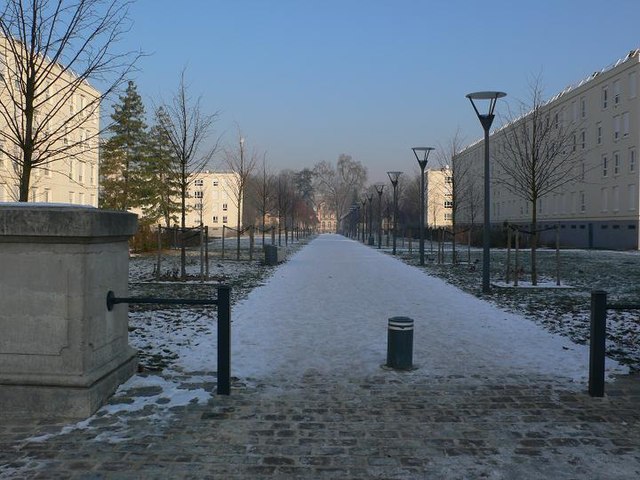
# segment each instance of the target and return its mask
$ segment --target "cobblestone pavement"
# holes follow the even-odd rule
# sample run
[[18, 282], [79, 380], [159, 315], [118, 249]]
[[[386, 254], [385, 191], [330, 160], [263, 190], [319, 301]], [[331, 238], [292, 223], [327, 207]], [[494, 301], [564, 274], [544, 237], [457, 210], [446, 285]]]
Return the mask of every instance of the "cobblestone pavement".
[[[124, 425], [110, 416], [93, 418], [91, 427], [60, 434], [61, 425], [54, 422], [29, 423], [19, 419], [3, 420], [0, 429], [0, 478], [99, 478], [330, 479], [540, 479], [640, 479], [640, 377], [622, 377], [607, 386], [606, 398], [589, 398], [584, 385], [565, 383], [553, 378], [512, 376], [500, 378], [473, 376], [430, 377], [380, 369], [380, 373], [355, 382], [309, 372], [297, 384], [265, 384], [245, 385], [235, 382], [231, 397], [214, 396], [206, 405], [190, 405], [159, 416], [153, 407], [130, 415]], [[33, 441], [34, 434], [55, 433], [45, 441]]]

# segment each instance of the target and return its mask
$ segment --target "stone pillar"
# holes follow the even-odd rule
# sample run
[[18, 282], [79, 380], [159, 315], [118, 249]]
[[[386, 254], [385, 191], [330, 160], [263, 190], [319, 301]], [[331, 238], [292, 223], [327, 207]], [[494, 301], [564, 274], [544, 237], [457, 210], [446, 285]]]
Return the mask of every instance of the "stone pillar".
[[100, 210], [96, 208], [24, 203], [20, 204], [0, 204], [0, 415], [79, 418], [89, 416], [103, 404], [119, 385], [134, 373], [137, 365], [136, 352], [128, 344], [128, 310], [125, 304], [109, 312], [106, 306], [106, 294], [111, 289], [118, 296], [128, 296], [128, 239], [137, 229], [137, 216], [129, 213]]

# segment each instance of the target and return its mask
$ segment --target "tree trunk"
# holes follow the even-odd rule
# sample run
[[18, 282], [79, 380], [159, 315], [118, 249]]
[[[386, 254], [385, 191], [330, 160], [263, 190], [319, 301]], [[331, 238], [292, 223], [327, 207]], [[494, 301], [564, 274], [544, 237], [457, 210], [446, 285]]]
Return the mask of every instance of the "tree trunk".
[[538, 235], [537, 228], [537, 199], [533, 201], [533, 208], [531, 226], [531, 277], [532, 285], [535, 286], [537, 285], [537, 276], [536, 255]]

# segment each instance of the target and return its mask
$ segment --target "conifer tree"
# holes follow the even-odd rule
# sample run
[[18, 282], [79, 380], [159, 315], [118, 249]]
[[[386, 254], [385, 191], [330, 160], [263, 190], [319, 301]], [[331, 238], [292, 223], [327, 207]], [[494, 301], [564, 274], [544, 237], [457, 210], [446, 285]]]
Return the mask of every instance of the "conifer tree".
[[144, 118], [145, 112], [142, 100], [133, 81], [129, 81], [124, 95], [120, 96], [118, 104], [114, 105], [114, 111], [111, 116], [113, 123], [107, 129], [111, 136], [103, 145], [101, 159], [101, 180], [102, 186], [100, 203], [102, 208], [125, 210], [142, 206], [144, 195], [142, 189], [144, 183], [143, 166], [144, 168], [147, 143], [147, 128]]
[[166, 119], [167, 114], [163, 107], [159, 107], [155, 113], [155, 122], [149, 132], [147, 153], [142, 171], [145, 181], [143, 191], [143, 215], [151, 224], [162, 220], [166, 227], [170, 227], [172, 223], [176, 224], [181, 210], [180, 203], [180, 186], [178, 162], [171, 144], [165, 130], [161, 125]]

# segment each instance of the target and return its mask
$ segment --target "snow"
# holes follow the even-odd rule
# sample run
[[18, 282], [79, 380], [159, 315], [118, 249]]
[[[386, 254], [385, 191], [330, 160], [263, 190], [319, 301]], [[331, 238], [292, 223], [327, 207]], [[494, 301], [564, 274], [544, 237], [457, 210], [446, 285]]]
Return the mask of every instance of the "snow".
[[[417, 368], [404, 374], [419, 377], [458, 375], [500, 376], [525, 375], [564, 378], [583, 390], [588, 376], [588, 346], [575, 344], [565, 337], [549, 332], [521, 315], [510, 313], [378, 250], [337, 235], [326, 234], [318, 237], [276, 269], [264, 285], [255, 288], [232, 309], [232, 345], [231, 374], [242, 382], [283, 387], [310, 375], [323, 377], [332, 382], [350, 381], [379, 373], [386, 360], [387, 321], [392, 316], [406, 316], [414, 319], [414, 363]], [[169, 419], [173, 407], [195, 403], [205, 403], [213, 396], [216, 366], [216, 332], [215, 311], [211, 309], [197, 310], [173, 309], [130, 313], [135, 330], [131, 334], [132, 346], [169, 357], [167, 367], [158, 374], [137, 374], [119, 388], [111, 402], [87, 420], [66, 427], [60, 434], [76, 429], [91, 429], [94, 419], [114, 417], [112, 435], [101, 435], [100, 439], [116, 442], [126, 438], [127, 423], [133, 414], [161, 421]], [[627, 372], [627, 368], [607, 358], [607, 376]], [[45, 441], [48, 435], [28, 440]]]
[[[576, 381], [586, 381], [589, 348], [574, 344], [567, 339], [550, 333], [521, 316], [506, 312], [376, 250], [337, 235], [323, 235], [301, 251], [276, 273], [268, 284], [251, 292], [248, 298], [234, 309], [232, 375], [258, 380], [276, 377], [294, 379], [310, 372], [329, 373], [344, 377], [361, 376], [377, 371], [386, 359], [386, 334], [388, 317], [407, 316], [414, 319], [414, 361], [418, 368], [412, 375], [529, 374], [558, 375]], [[610, 372], [627, 371], [610, 360], [608, 366]]]

